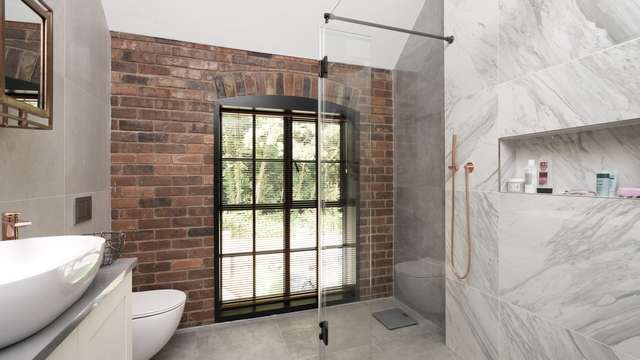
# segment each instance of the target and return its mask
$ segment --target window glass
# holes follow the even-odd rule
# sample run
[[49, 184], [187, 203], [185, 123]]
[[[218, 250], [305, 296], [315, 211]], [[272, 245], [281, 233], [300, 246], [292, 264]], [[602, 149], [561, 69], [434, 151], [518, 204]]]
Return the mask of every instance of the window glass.
[[256, 116], [256, 159], [283, 159], [284, 153], [284, 120], [282, 117]]
[[223, 181], [222, 190], [223, 204], [233, 205], [244, 204], [252, 204], [253, 200], [253, 163], [250, 161], [240, 161], [222, 160], [222, 171]]
[[[329, 286], [337, 287], [355, 284], [355, 245], [344, 239], [355, 239], [355, 223], [349, 230], [345, 227], [346, 209], [343, 198], [341, 170], [343, 162], [341, 145], [344, 141], [341, 122], [324, 124], [322, 163], [318, 164], [317, 133], [317, 119], [306, 118], [283, 111], [266, 116], [263, 109], [260, 114], [222, 112], [220, 131], [215, 140], [221, 143], [220, 152], [213, 161], [217, 172], [222, 174], [220, 199], [215, 199], [220, 222], [219, 245], [216, 249], [216, 264], [220, 272], [219, 289], [221, 308], [228, 304], [230, 312], [247, 315], [258, 310], [249, 305], [251, 300], [259, 298], [266, 308], [278, 308], [284, 306], [289, 295], [312, 295], [317, 289], [318, 224], [317, 195], [317, 173], [319, 165], [323, 172], [326, 207], [322, 209], [324, 217], [322, 230], [326, 236], [328, 262], [330, 269]], [[247, 308], [238, 307], [238, 301], [247, 301]]]
[[221, 122], [222, 142], [222, 158], [251, 158], [253, 151], [253, 116], [251, 115], [223, 113]]
[[311, 122], [293, 121], [292, 126], [292, 158], [295, 160], [316, 160], [316, 122]]

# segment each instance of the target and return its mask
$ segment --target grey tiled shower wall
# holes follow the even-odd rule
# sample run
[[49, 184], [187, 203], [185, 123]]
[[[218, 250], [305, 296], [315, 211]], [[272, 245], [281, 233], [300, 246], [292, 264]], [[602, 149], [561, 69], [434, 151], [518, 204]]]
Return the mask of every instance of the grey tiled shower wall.
[[[394, 164], [395, 168], [394, 235], [394, 293], [397, 298], [417, 311], [423, 316], [442, 326], [444, 321], [444, 164], [442, 160], [444, 156], [443, 118], [444, 114], [444, 85], [443, 42], [410, 35], [394, 71]], [[413, 28], [419, 32], [442, 33], [443, 5], [441, 1], [427, 0]]]
[[[53, 130], [42, 131], [17, 129], [0, 129], [0, 207], [0, 211], [22, 211], [24, 219], [32, 221], [33, 225], [20, 231], [21, 237], [49, 235], [76, 234], [110, 230], [109, 145], [110, 113], [110, 35], [101, 2], [97, 0], [46, 0], [47, 4], [53, 9], [54, 70], [53, 75]], [[74, 224], [74, 198], [89, 195], [93, 198], [93, 219], [78, 225]]]

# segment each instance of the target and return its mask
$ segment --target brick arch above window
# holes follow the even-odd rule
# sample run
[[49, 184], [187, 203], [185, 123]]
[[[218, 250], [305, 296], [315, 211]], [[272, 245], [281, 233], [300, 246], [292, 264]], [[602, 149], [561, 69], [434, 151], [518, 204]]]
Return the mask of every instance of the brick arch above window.
[[[318, 84], [319, 78], [315, 75], [310, 75], [287, 72], [275, 72], [271, 71], [261, 72], [242, 72], [222, 73], [213, 78], [215, 86], [214, 91], [216, 99], [221, 99], [245, 96], [268, 95], [293, 96], [314, 99], [318, 99]], [[327, 100], [346, 107], [355, 107], [359, 102], [360, 91], [333, 79], [327, 79], [326, 92]]]
[[217, 99], [243, 96], [264, 95], [281, 95], [314, 98], [318, 98], [318, 80], [317, 76], [287, 72], [261, 71], [245, 71], [241, 72], [220, 73], [214, 77], [215, 91]]

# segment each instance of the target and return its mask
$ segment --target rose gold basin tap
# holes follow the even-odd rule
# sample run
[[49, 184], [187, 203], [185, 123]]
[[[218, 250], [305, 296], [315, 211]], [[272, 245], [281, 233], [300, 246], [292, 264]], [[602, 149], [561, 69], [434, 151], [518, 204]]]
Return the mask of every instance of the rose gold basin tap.
[[2, 215], [2, 240], [15, 240], [19, 238], [18, 230], [23, 227], [26, 227], [32, 225], [32, 222], [26, 221], [19, 221], [19, 217], [23, 214], [19, 212], [3, 212]]

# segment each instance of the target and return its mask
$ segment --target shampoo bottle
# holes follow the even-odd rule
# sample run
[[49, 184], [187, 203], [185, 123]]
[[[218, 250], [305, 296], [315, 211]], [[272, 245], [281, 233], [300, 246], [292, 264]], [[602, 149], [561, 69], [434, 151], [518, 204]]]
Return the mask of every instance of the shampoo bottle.
[[538, 184], [537, 193], [553, 193], [553, 187], [551, 181], [551, 160], [541, 159], [538, 163]]
[[533, 194], [536, 193], [536, 185], [537, 181], [536, 176], [536, 164], [535, 160], [531, 159], [528, 162], [527, 168], [525, 174], [525, 185], [524, 187], [525, 193], [529, 193]]

